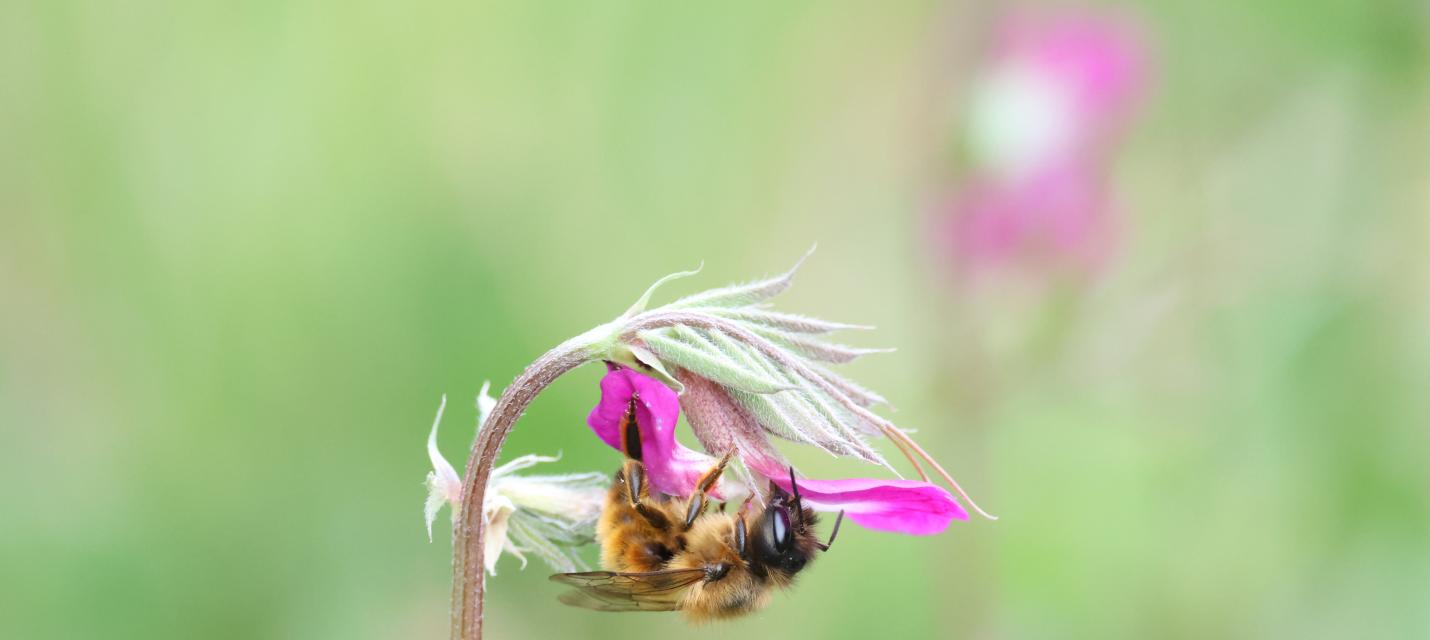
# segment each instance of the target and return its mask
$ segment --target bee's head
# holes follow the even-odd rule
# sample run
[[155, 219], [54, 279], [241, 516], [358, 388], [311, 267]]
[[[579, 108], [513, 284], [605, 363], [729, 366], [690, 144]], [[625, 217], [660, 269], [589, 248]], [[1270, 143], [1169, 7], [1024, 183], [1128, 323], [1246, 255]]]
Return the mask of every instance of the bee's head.
[[752, 522], [754, 526], [749, 547], [752, 565], [787, 579], [791, 578], [805, 567], [816, 551], [828, 549], [828, 544], [818, 542], [813, 531], [818, 519], [816, 512], [802, 504], [797, 484], [791, 470], [791, 492], [787, 492], [773, 482], [770, 483], [770, 500], [758, 518]]

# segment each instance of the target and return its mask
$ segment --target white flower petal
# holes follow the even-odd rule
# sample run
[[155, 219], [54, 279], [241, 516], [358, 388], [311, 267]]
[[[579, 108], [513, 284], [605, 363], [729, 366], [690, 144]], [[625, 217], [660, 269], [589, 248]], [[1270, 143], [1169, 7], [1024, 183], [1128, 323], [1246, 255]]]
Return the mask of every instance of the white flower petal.
[[518, 558], [521, 562], [520, 570], [524, 570], [526, 567], [528, 562], [523, 552], [524, 550], [512, 543], [509, 537], [503, 549], [508, 553]]
[[510, 461], [493, 470], [491, 477], [493, 482], [502, 477], [510, 475], [515, 472], [521, 470], [534, 466], [539, 463], [560, 461], [561, 455], [559, 451], [556, 456], [543, 456], [535, 454], [529, 454], [521, 456]]
[[428, 474], [426, 483], [429, 491], [424, 510], [426, 526], [430, 542], [432, 540], [431, 527], [443, 503], [450, 503], [453, 507], [453, 516], [460, 505], [462, 482], [454, 467], [443, 457], [437, 447], [437, 438], [438, 428], [445, 408], [446, 398], [444, 394], [430, 433], [427, 446], [429, 456], [434, 470]]
[[479, 432], [496, 405], [496, 399], [490, 395], [489, 391], [490, 387], [490, 381], [484, 381], [482, 386], [476, 399], [476, 406], [478, 410], [478, 416], [477, 427]]
[[600, 473], [524, 476], [514, 475], [513, 471], [557, 458], [525, 454], [510, 462], [494, 473], [488, 488], [488, 505], [484, 508], [488, 526], [484, 563], [493, 576], [500, 552], [510, 553], [521, 560], [524, 569], [528, 554], [535, 554], [555, 571], [568, 572], [586, 569], [576, 549], [594, 539], [594, 524], [601, 513], [610, 481], [607, 474]]
[[487, 499], [483, 509], [483, 516], [486, 521], [486, 537], [484, 541], [484, 566], [491, 575], [496, 576], [496, 565], [502, 550], [507, 546], [507, 537], [508, 521], [515, 508], [511, 500], [502, 495], [490, 495]]
[[435, 488], [435, 474], [429, 472], [426, 483], [429, 489], [429, 491], [424, 508], [424, 514], [427, 533], [429, 538], [429, 543], [433, 541], [432, 530], [432, 525], [436, 518], [437, 514], [443, 505], [447, 503], [446, 499], [442, 496], [440, 491]]
[[501, 487], [501, 493], [520, 509], [540, 512], [572, 521], [590, 520], [598, 517], [605, 499], [610, 478], [600, 472], [557, 476], [545, 476], [511, 477], [504, 480]]

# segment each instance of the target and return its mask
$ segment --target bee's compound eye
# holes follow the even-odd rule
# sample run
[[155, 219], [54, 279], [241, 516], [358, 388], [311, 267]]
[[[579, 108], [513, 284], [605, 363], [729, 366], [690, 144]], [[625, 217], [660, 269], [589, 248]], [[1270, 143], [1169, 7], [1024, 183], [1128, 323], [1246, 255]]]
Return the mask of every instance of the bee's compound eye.
[[795, 554], [787, 558], [785, 562], [785, 569], [788, 573], [793, 574], [797, 573], [802, 570], [806, 562], [806, 558]]
[[791, 544], [791, 534], [790, 517], [786, 508], [776, 507], [771, 510], [770, 524], [771, 530], [771, 539], [774, 543], [777, 551], [782, 553], [788, 550]]

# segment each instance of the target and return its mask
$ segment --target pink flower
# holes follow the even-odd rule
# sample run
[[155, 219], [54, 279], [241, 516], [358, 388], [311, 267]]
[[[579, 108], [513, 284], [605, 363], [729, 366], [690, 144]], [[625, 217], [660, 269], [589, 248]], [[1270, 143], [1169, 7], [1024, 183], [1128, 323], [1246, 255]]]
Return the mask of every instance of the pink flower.
[[[612, 365], [601, 384], [602, 397], [588, 418], [589, 425], [605, 443], [645, 462], [653, 486], [668, 495], [685, 496], [692, 491], [700, 476], [714, 464], [715, 459], [677, 444], [674, 431], [682, 404], [690, 408], [689, 418], [698, 438], [708, 451], [735, 449], [741, 462], [754, 473], [790, 492], [790, 467], [768, 441], [752, 417], [727, 397], [719, 386], [680, 369], [676, 375], [686, 387], [683, 398], [657, 380], [618, 365]], [[857, 479], [830, 480], [798, 479], [799, 489], [806, 504], [823, 511], [845, 511], [851, 520], [867, 528], [916, 535], [938, 534], [954, 519], [968, 519], [968, 515], [947, 490], [926, 482], [903, 480]], [[728, 491], [727, 479], [720, 486]]]
[[1037, 255], [1080, 268], [1096, 267], [1110, 254], [1115, 244], [1115, 227], [1106, 183], [1110, 154], [1144, 90], [1149, 63], [1140, 29], [1129, 18], [1093, 13], [1016, 13], [999, 27], [988, 63], [976, 82], [967, 122], [967, 143], [973, 165], [959, 193], [942, 206], [948, 208], [939, 236], [966, 267], [996, 267]]

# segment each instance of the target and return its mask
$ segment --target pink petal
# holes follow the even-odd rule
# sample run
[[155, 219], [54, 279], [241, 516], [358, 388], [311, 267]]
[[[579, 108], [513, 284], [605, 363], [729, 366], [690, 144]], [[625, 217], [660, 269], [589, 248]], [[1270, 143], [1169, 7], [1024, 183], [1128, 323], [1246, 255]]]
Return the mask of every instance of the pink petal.
[[[954, 519], [967, 520], [968, 514], [943, 487], [929, 483], [911, 480], [856, 479], [822, 480], [804, 478], [798, 480], [799, 492], [804, 503], [820, 511], [833, 511], [844, 510], [851, 521], [866, 528], [910, 535], [932, 535], [944, 531]], [[790, 483], [787, 477], [782, 480], [775, 478], [775, 482], [788, 492]]]
[[[716, 459], [683, 446], [674, 439], [680, 410], [679, 399], [675, 392], [656, 380], [621, 366], [610, 363], [608, 372], [601, 382], [601, 399], [588, 416], [588, 425], [609, 446], [621, 451], [621, 426], [633, 397], [635, 398], [635, 418], [641, 441], [641, 456], [652, 486], [661, 493], [684, 497], [690, 494], [701, 477], [715, 465]], [[718, 489], [711, 492], [717, 499], [722, 497]]]
[[[930, 483], [910, 480], [856, 479], [826, 480], [803, 478], [797, 480], [802, 502], [820, 511], [844, 511], [851, 521], [866, 528], [910, 535], [931, 535], [943, 532], [954, 519], [967, 520], [969, 515], [945, 488]], [[792, 491], [788, 468], [759, 468], [757, 472], [769, 478], [786, 491]]]

